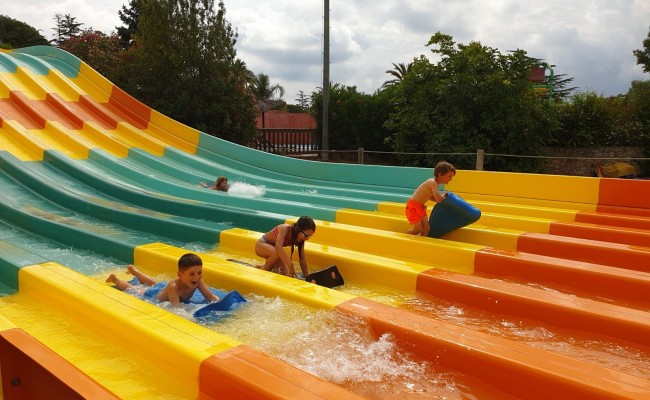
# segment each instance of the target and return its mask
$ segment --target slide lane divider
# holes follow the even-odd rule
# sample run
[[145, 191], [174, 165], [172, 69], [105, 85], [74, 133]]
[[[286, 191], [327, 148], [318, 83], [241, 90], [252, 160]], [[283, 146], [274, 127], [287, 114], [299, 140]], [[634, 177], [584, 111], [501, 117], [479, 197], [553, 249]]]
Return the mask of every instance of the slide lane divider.
[[[488, 227], [477, 223], [453, 231], [436, 240], [446, 240], [482, 246], [490, 246], [498, 248], [511, 249], [516, 249], [517, 237], [522, 231], [503, 228]], [[369, 228], [371, 228], [398, 233], [406, 233], [411, 227], [405, 216], [382, 212], [376, 212], [352, 209], [341, 209], [337, 211], [335, 222]]]
[[[22, 86], [13, 90], [10, 98], [31, 120], [36, 121], [39, 127], [49, 131], [46, 122], [54, 121], [65, 126], [65, 130], [72, 129], [81, 129], [83, 122], [96, 122], [92, 120], [85, 121], [86, 117], [93, 116], [98, 118], [97, 122], [120, 129], [122, 137], [139, 137], [139, 146], [148, 149], [156, 154], [163, 154], [165, 143], [161, 142], [152, 134], [143, 135], [142, 130], [148, 127], [151, 110], [113, 85], [107, 88], [104, 81], [100, 82], [97, 87], [104, 86], [103, 90], [109, 89], [112, 93], [107, 102], [99, 104], [92, 100], [80, 89], [69, 81], [64, 79], [57, 69], [50, 70], [59, 76], [57, 88], [61, 89], [68, 94], [76, 94], [76, 101], [65, 101], [56, 93], [52, 93], [45, 83], [46, 78], [37, 78], [22, 67], [17, 67], [16, 80], [22, 84], [29, 83], [24, 89], [36, 93], [37, 100], [23, 99]], [[59, 130], [54, 129], [58, 141], [64, 140], [62, 151], [68, 151], [70, 138]], [[82, 151], [75, 150], [76, 157], [87, 157], [88, 148]], [[91, 76], [98, 75], [95, 71]], [[44, 101], [39, 99], [44, 96]]]
[[[291, 204], [292, 214], [305, 214], [320, 219], [328, 219], [312, 214], [312, 211], [299, 211], [299, 209], [312, 210], [319, 210], [319, 207], [346, 207], [359, 209], [374, 210], [377, 204], [375, 200], [358, 199], [346, 196], [354, 193], [333, 195], [322, 193], [315, 189], [311, 190], [304, 187], [298, 188], [294, 185], [293, 190], [275, 188], [275, 182], [271, 183], [267, 180], [241, 173], [230, 168], [220, 167], [213, 163], [203, 162], [200, 167], [194, 163], [181, 162], [165, 156], [159, 157], [138, 149], [132, 149], [129, 154], [129, 160], [133, 160], [146, 169], [156, 170], [156, 177], [163, 180], [164, 185], [159, 185], [160, 190], [173, 194], [183, 193], [185, 197], [201, 200], [212, 199], [209, 201], [226, 201], [222, 196], [214, 196], [221, 193], [214, 191], [198, 191], [188, 190], [186, 185], [172, 184], [176, 179], [190, 184], [195, 188], [200, 181], [213, 182], [216, 176], [227, 176], [231, 185], [235, 182], [241, 181], [249, 184], [265, 186], [265, 193], [263, 198], [249, 199], [256, 201], [258, 205], [250, 208], [261, 209], [268, 203], [280, 201], [284, 204]], [[285, 182], [282, 186], [290, 187]]]
[[[4, 186], [2, 194], [14, 196], [17, 198], [4, 198], [0, 205], [2, 220], [31, 233], [48, 238], [55, 238], [59, 242], [67, 245], [95, 251], [101, 254], [128, 262], [132, 260], [132, 249], [140, 239], [133, 234], [103, 226], [98, 226], [87, 221], [75, 219], [71, 211], [35, 198], [24, 198], [24, 192], [28, 191], [24, 187], [9, 184]], [[4, 175], [0, 175], [0, 183], [4, 180]], [[4, 159], [0, 158], [0, 162]]]
[[[364, 254], [352, 244], [343, 249], [326, 241], [318, 244], [311, 241], [305, 245], [311, 263], [323, 267], [335, 264], [347, 281], [356, 281], [377, 284], [404, 290], [417, 290], [437, 297], [469, 304], [475, 307], [508, 315], [537, 320], [552, 325], [582, 332], [586, 330], [644, 345], [646, 335], [638, 333], [645, 332], [650, 338], [650, 313], [567, 294], [551, 292], [517, 283], [505, 282], [487, 277], [449, 271], [442, 261], [438, 265], [427, 262], [418, 263]], [[601, 271], [582, 270], [582, 277], [597, 278], [603, 285], [608, 280], [620, 290], [624, 290], [648, 310], [650, 306], [647, 295], [650, 284], [650, 274], [632, 273], [618, 274], [615, 268], [601, 268]], [[252, 250], [261, 233], [238, 229], [224, 230], [220, 237], [220, 250], [254, 257]], [[510, 263], [511, 270], [515, 263], [519, 268], [536, 267], [536, 261], [504, 256], [497, 251], [478, 250], [476, 261], [478, 268], [486, 268], [480, 264], [497, 265], [502, 261]], [[440, 248], [439, 257], [432, 257], [433, 260], [447, 260], [453, 257]], [[576, 274], [558, 272], [567, 282], [575, 278]], [[576, 285], [584, 287], [594, 287], [594, 281]], [[243, 271], [260, 273], [249, 268]], [[320, 233], [318, 227], [314, 238]], [[608, 273], [600, 275], [604, 269]], [[563, 267], [560, 263], [554, 267]]]
[[370, 322], [377, 337], [387, 332], [395, 335], [399, 343], [418, 354], [442, 366], [473, 376], [505, 393], [521, 398], [547, 400], [561, 394], [563, 398], [588, 399], [643, 399], [650, 395], [650, 383], [646, 380], [543, 350], [531, 346], [418, 315], [361, 298], [339, 305], [338, 310], [361, 316]]
[[99, 400], [120, 399], [116, 395], [101, 385], [79, 369], [18, 327], [0, 315], [0, 363], [2, 398], [6, 400], [42, 399], [50, 398], [55, 399], [83, 400], [88, 399]]
[[650, 230], [639, 229], [635, 228], [606, 226], [598, 225], [587, 223], [577, 223], [553, 222], [550, 226], [549, 234], [553, 235], [594, 240], [605, 242], [624, 244], [633, 246], [650, 247]]
[[[310, 242], [329, 245], [334, 247], [350, 249], [361, 253], [365, 253], [427, 265], [433, 260], [437, 265], [444, 265], [445, 269], [466, 273], [473, 273], [475, 252], [484, 247], [483, 246], [446, 240], [432, 240], [428, 238], [400, 233], [390, 232], [377, 229], [326, 221], [316, 221], [316, 233]], [[285, 222], [289, 224], [295, 223], [297, 219], [292, 218]]]
[[[112, 223], [119, 223], [124, 226], [154, 234], [159, 234], [179, 240], [190, 240], [211, 243], [216, 241], [218, 237], [218, 231], [223, 227], [215, 222], [197, 220], [193, 220], [168, 214], [147, 212], [143, 213], [140, 208], [107, 199], [100, 201], [99, 197], [60, 186], [58, 181], [54, 180], [48, 175], [42, 175], [48, 173], [48, 169], [38, 169], [39, 165], [23, 165], [9, 157], [0, 157], [0, 167], [32, 190], [56, 204], [65, 204], [67, 209]], [[132, 189], [124, 189], [133, 193], [134, 197], [146, 195]], [[58, 154], [48, 154], [48, 158], [56, 158]], [[169, 199], [158, 199], [157, 202], [169, 202]], [[156, 201], [152, 194], [147, 194], [152, 201]], [[26, 214], [26, 212], [15, 210], [19, 213]], [[46, 209], [42, 211], [49, 214]]]
[[[118, 197], [147, 208], [163, 212], [170, 208], [163, 205], [171, 203], [175, 214], [219, 221], [229, 221], [248, 228], [256, 229], [253, 221], [265, 219], [272, 214], [285, 217], [289, 215], [287, 211], [313, 216], [314, 218], [333, 219], [335, 208], [306, 202], [292, 201], [285, 201], [266, 197], [256, 198], [227, 194], [201, 188], [196, 184], [190, 189], [183, 183], [174, 183], [157, 173], [153, 176], [148, 165], [137, 160], [132, 160], [130, 155], [128, 160], [117, 159], [108, 155], [101, 151], [93, 151], [90, 157], [91, 161], [111, 171], [113, 176], [118, 175], [134, 183], [143, 188], [149, 188], [153, 191], [159, 192], [153, 199], [141, 200], [147, 193], [135, 194], [126, 196], [120, 195]], [[88, 171], [88, 166], [82, 165], [65, 166], [66, 160], [62, 159], [55, 162], [71, 174], [78, 177], [89, 185], [96, 187], [100, 190], [108, 185], [116, 186], [111, 192], [116, 193], [129, 191], [120, 185], [98, 182], [95, 178], [96, 172]], [[220, 217], [225, 212], [238, 215], [238, 219], [233, 219], [232, 215]], [[237, 223], [241, 220], [247, 222]]]
[[[177, 186], [176, 197], [169, 193], [160, 194], [157, 190], [162, 186], [171, 184], [148, 176], [138, 171], [123, 160], [110, 156], [99, 150], [92, 150], [89, 160], [79, 161], [71, 160], [56, 153], [48, 154], [48, 162], [64, 173], [107, 195], [121, 200], [131, 205], [131, 208], [140, 207], [152, 212], [165, 213], [167, 219], [196, 218], [195, 225], [215, 230], [209, 226], [215, 223], [223, 224], [225, 220], [229, 223], [254, 229], [261, 227], [272, 227], [287, 216], [283, 214], [276, 214], [269, 210], [251, 211], [263, 207], [259, 207], [249, 209], [238, 207], [237, 203], [250, 203], [251, 199], [243, 199], [232, 196], [228, 201], [229, 204], [218, 204], [219, 196], [210, 196], [218, 193], [210, 193], [198, 187], [192, 189], [182, 186]], [[188, 198], [188, 193], [193, 189], [197, 194], [195, 199]], [[132, 184], [124, 185], [115, 181], [120, 179], [127, 180]], [[111, 179], [97, 179], [98, 175], [110, 175]]]
[[27, 66], [40, 75], [46, 75], [51, 68], [55, 68], [66, 76], [71, 78], [77, 76], [79, 69], [80, 59], [70, 53], [61, 50], [52, 46], [38, 45], [40, 46], [32, 46], [13, 50], [10, 55], [16, 58], [22, 64]]
[[638, 308], [650, 310], [650, 273], [615, 267], [571, 260], [542, 255], [487, 247], [477, 252], [475, 262], [475, 273], [485, 276], [511, 280], [515, 278], [517, 282], [527, 283], [531, 282], [552, 287], [559, 284], [558, 291], [568, 291], [576, 296], [596, 298], [601, 297], [609, 298], [622, 305], [633, 304]]
[[[497, 214], [484, 211], [481, 205], [470, 202], [482, 210], [480, 221], [461, 229], [471, 229], [476, 226], [496, 227], [508, 229], [519, 230], [523, 232], [538, 233], [597, 240], [606, 242], [630, 244], [640, 246], [650, 246], [650, 231], [644, 230], [650, 227], [650, 218], [633, 218], [615, 215], [583, 212], [575, 210], [565, 210], [544, 208], [538, 216], [531, 216], [529, 211], [518, 214], [522, 207], [512, 207], [508, 205], [501, 207], [507, 214]], [[377, 207], [377, 214], [388, 214], [406, 221], [404, 215], [404, 203], [379, 203]], [[561, 221], [551, 217], [562, 217]], [[429, 204], [429, 213], [433, 205]], [[567, 220], [569, 216], [573, 216], [571, 220]], [[487, 209], [494, 209], [494, 207], [487, 207]], [[446, 234], [443, 238], [450, 238]]]
[[244, 396], [253, 399], [285, 399], [289, 398], [320, 399], [355, 399], [359, 397], [337, 386], [263, 354], [230, 338], [106, 285], [84, 276], [55, 263], [48, 263], [22, 268], [20, 272], [20, 292], [70, 314], [93, 331], [118, 343], [129, 343], [130, 351], [138, 354], [190, 388], [202, 398], [222, 398], [224, 394]]
[[[606, 241], [584, 238], [513, 230], [509, 233], [480, 225], [483, 218], [479, 222], [444, 235], [441, 239], [479, 244], [505, 250], [514, 250], [553, 257], [642, 271], [650, 272], [650, 244], [646, 245], [650, 232], [640, 230], [597, 226], [586, 226], [584, 236], [595, 236], [600, 239], [610, 239]], [[393, 214], [367, 212], [356, 210], [340, 210], [337, 214], [337, 221], [346, 221], [393, 232], [400, 226], [402, 230], [409, 226], [404, 217]], [[563, 223], [552, 223], [549, 228], [558, 233], [562, 232]], [[517, 239], [514, 247], [510, 245], [512, 239]], [[572, 225], [571, 229], [575, 231], [578, 225]], [[617, 241], [622, 243], [613, 242], [611, 237], [615, 237]]]
[[151, 135], [168, 144], [167, 149], [172, 148], [190, 154], [195, 155], [201, 132], [197, 130], [172, 119], [155, 110], [151, 110], [150, 121], [146, 131]]
[[[535, 205], [556, 207], [560, 205], [564, 208], [566, 203], [581, 206], [592, 207], [598, 203], [599, 193], [599, 180], [591, 177], [522, 173], [464, 170], [458, 170], [454, 179], [446, 188], [464, 198], [463, 193], [471, 193], [480, 196], [493, 196], [504, 200], [499, 202], [507, 202], [511, 200], [515, 203], [523, 203], [529, 205]], [[468, 195], [467, 200], [471, 199]]]
[[[487, 382], [505, 392], [526, 398], [549, 398], [558, 393], [573, 393], [577, 399], [588, 395], [592, 398], [642, 398], [638, 393], [650, 393], [650, 384], [641, 379], [522, 344], [425, 317], [358, 297], [337, 304], [335, 309], [361, 316], [370, 321], [377, 337], [386, 332], [394, 334], [402, 345], [424, 358], [442, 364]], [[549, 303], [550, 296], [544, 297], [542, 290], [529, 288], [515, 290], [507, 284], [493, 285], [487, 289], [480, 286], [486, 282], [472, 276], [433, 269], [376, 257], [369, 259], [359, 253], [333, 248], [328, 244], [316, 245], [308, 243], [309, 261], [337, 263], [346, 280], [353, 280], [355, 270], [362, 269], [355, 274], [364, 282], [373, 282], [378, 277], [402, 289], [417, 282], [419, 291], [423, 279], [433, 295], [450, 295], [454, 300], [462, 301], [470, 295], [480, 299], [479, 303], [496, 298], [519, 304], [511, 306], [527, 313], [527, 318], [543, 317], [542, 312], [552, 315], [554, 310], [565, 318], [567, 310], [572, 311], [571, 317], [584, 322], [589, 314], [582, 307], [595, 311], [609, 306], [586, 301], [571, 307], [572, 296], [556, 296], [554, 303]], [[303, 296], [301, 302], [314, 305], [314, 297], [332, 290], [320, 287], [311, 291], [303, 291], [304, 282], [274, 274], [260, 275], [261, 271], [233, 264], [246, 273], [261, 276], [254, 281], [268, 281], [284, 287], [270, 291], [294, 299]], [[222, 232], [219, 251], [244, 253], [248, 257], [260, 233], [235, 229]], [[630, 333], [639, 327], [645, 332], [650, 332], [648, 324], [638, 321], [648, 313], [638, 313], [637, 320], [627, 324], [621, 323]], [[455, 282], [449, 287], [430, 285], [433, 280]], [[300, 290], [286, 291], [287, 280]], [[612, 307], [612, 311], [624, 311], [629, 315], [635, 313], [625, 309]], [[510, 376], [518, 383], [513, 387], [511, 380], [503, 380], [503, 376]], [[530, 393], [530, 387], [543, 387], [538, 393]], [[613, 313], [602, 319], [609, 323], [608, 316], [626, 320]], [[230, 289], [237, 289], [238, 282], [232, 280]], [[603, 322], [595, 312], [592, 316], [598, 322]], [[257, 292], [255, 287], [245, 286]], [[262, 284], [268, 293], [267, 284]]]
[[[71, 80], [89, 95], [81, 96], [80, 101], [86, 108], [93, 110], [94, 114], [107, 121], [113, 128], [117, 127], [118, 122], [126, 122], [137, 130], [144, 130], [149, 137], [149, 142], [156, 143], [152, 153], [159, 153], [168, 146], [173, 146], [194, 155], [198, 141], [199, 131], [166, 117], [140, 102], [116, 86], [86, 64], [81, 62], [78, 77]], [[142, 143], [138, 146], [147, 149]], [[144, 135], [137, 135], [141, 136], [144, 140]]]
[[[520, 231], [484, 227], [474, 224], [445, 235], [443, 239], [429, 239], [433, 243], [445, 243], [452, 241], [484, 246], [477, 249], [475, 263], [472, 270], [476, 273], [487, 274], [503, 279], [531, 282], [544, 282], [552, 286], [560, 286], [560, 290], [571, 288], [588, 297], [596, 297], [601, 295], [626, 302], [647, 301], [648, 285], [648, 272], [641, 272], [642, 268], [625, 267], [627, 262], [644, 263], [650, 250], [625, 245], [539, 234], [535, 235], [540, 244], [538, 249], [530, 234]], [[380, 229], [393, 232], [405, 231], [410, 226], [404, 218], [389, 214], [368, 212], [356, 210], [338, 210], [337, 215], [337, 222]], [[442, 264], [440, 260], [449, 261], [448, 256], [441, 256], [429, 252], [430, 263]], [[622, 262], [616, 257], [624, 257]], [[616, 260], [613, 265], [608, 260]], [[561, 244], [557, 249], [555, 243]]]
[[640, 229], [650, 231], [650, 209], [647, 216], [635, 215], [626, 215], [607, 213], [606, 211], [598, 212], [577, 212], [575, 220], [577, 222], [586, 223], [599, 225], [612, 226], [626, 228]]
[[[22, 161], [42, 161], [45, 151], [45, 149], [43, 145], [32, 139], [32, 136], [27, 134], [22, 124], [14, 120], [3, 119], [0, 127], [0, 131], [3, 135], [1, 140], [6, 143], [6, 148], [2, 149], [4, 150], [18, 159]], [[0, 111], [0, 118], [2, 115], [2, 111]]]
[[0, 282], [5, 285], [17, 290], [18, 290], [18, 273], [21, 268], [28, 265], [43, 263], [49, 261], [42, 257], [20, 246], [18, 246], [10, 242], [11, 237], [5, 235], [0, 240]]
[[[419, 274], [417, 289], [436, 297], [459, 302], [487, 311], [520, 318], [535, 320], [542, 323], [583, 333], [607, 335], [615, 340], [623, 340], [643, 346], [647, 346], [650, 335], [650, 312], [633, 309], [586, 298], [578, 297], [572, 294], [557, 293], [510, 282], [503, 282], [493, 279], [475, 275], [464, 275], [433, 269]], [[645, 288], [650, 287], [649, 280], [645, 280]]]
[[599, 178], [600, 188], [598, 202], [598, 206], [611, 207], [620, 207], [618, 210], [625, 214], [629, 212], [636, 213], [640, 209], [644, 211], [638, 215], [646, 216], [650, 216], [650, 186], [647, 181], [635, 179], [623, 179]]
[[113, 110], [115, 114], [121, 116], [123, 121], [128, 123], [138, 130], [144, 130], [149, 124], [152, 109], [129, 95], [117, 86], [113, 85], [107, 107], [109, 107]]
[[[200, 387], [212, 387], [211, 392], [220, 394], [218, 398], [298, 398], [302, 399], [329, 398], [354, 399], [359, 398], [344, 389], [286, 364], [247, 346], [242, 345], [227, 352], [221, 353], [201, 364]], [[275, 274], [272, 274], [206, 254], [200, 254], [203, 261], [203, 280], [210, 286], [271, 297], [280, 296], [315, 307], [330, 310], [353, 296], [304, 282], [296, 285], [299, 281]], [[134, 248], [134, 263], [149, 273], [173, 275], [177, 270], [178, 259], [188, 250], [161, 243], [151, 243]], [[241, 383], [239, 384], [214, 386], [223, 379]], [[263, 395], [252, 396], [257, 390]], [[258, 386], [253, 386], [253, 382], [257, 382]]]
[[9, 97], [9, 101], [16, 105], [16, 109], [25, 115], [36, 124], [39, 129], [43, 129], [45, 126], [46, 118], [32, 105], [30, 100], [26, 97], [24, 93], [16, 91], [11, 91]]
[[639, 271], [650, 272], [650, 248], [578, 238], [530, 233], [524, 233], [518, 237], [517, 249], [522, 252], [543, 255], [571, 260], [591, 263]]

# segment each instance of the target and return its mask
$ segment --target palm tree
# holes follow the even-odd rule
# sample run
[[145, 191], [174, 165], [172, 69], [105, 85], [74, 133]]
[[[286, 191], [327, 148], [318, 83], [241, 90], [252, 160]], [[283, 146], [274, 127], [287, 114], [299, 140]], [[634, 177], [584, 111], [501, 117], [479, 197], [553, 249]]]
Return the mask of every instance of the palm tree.
[[[271, 85], [270, 81], [269, 76], [263, 73], [259, 73], [256, 77], [254, 81], [252, 86], [252, 90], [257, 99], [260, 100], [281, 100], [284, 95], [285, 91], [281, 85], [277, 84]], [[275, 95], [277, 93], [280, 95], [275, 99]]]
[[[262, 128], [265, 128], [265, 111], [274, 110], [280, 109], [287, 104], [282, 100], [285, 90], [280, 84], [271, 85], [269, 76], [263, 73], [259, 73], [252, 82], [251, 89], [257, 101], [257, 109], [261, 114]], [[274, 98], [276, 93], [280, 94], [277, 99]]]
[[236, 77], [245, 83], [247, 87], [252, 87], [257, 79], [254, 73], [248, 69], [246, 63], [240, 59], [236, 59], [233, 64], [232, 69], [233, 72]]
[[400, 83], [406, 74], [407, 75], [410, 71], [413, 64], [414, 63], [410, 63], [406, 65], [402, 63], [397, 64], [393, 63], [393, 69], [384, 71], [388, 74], [392, 75], [394, 78], [383, 83], [382, 88], [392, 85], [395, 85]]

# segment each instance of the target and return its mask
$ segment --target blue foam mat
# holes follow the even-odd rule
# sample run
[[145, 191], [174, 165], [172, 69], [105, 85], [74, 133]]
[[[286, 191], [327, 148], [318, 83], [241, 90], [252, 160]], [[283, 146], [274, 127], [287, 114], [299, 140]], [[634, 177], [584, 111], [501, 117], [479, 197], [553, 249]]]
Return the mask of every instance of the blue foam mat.
[[[216, 302], [206, 304], [207, 300], [197, 289], [189, 300], [184, 303], [188, 304], [205, 305], [195, 310], [192, 314], [194, 318], [199, 319], [205, 322], [215, 322], [232, 314], [229, 312], [234, 310], [247, 301], [240, 293], [234, 290], [230, 292], [221, 291], [210, 287], [210, 291], [221, 299]], [[154, 299], [158, 293], [166, 287], [167, 282], [157, 282], [152, 286], [147, 288], [144, 292], [141, 297], [146, 300], [150, 300]], [[128, 282], [133, 285], [140, 285], [140, 282], [134, 277]]]
[[193, 317], [199, 319], [199, 318], [203, 319], [208, 317], [212, 320], [217, 320], [227, 315], [222, 313], [224, 312], [231, 311], [237, 308], [242, 303], [248, 302], [238, 291], [231, 291], [231, 292], [222, 297], [220, 301], [211, 303], [198, 309], [193, 313]]
[[468, 225], [477, 221], [481, 215], [481, 211], [477, 208], [471, 205], [459, 196], [449, 191], [446, 198], [441, 202], [436, 204], [433, 209], [429, 218], [430, 230], [427, 236], [436, 238], [452, 231]]

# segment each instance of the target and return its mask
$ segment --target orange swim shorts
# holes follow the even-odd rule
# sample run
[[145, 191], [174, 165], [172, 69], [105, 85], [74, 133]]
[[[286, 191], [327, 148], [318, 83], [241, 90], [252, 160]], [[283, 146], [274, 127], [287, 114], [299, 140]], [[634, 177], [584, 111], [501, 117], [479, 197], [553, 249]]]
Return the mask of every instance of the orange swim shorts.
[[406, 204], [405, 213], [408, 220], [411, 225], [418, 223], [421, 219], [427, 215], [426, 210], [427, 210], [427, 206], [412, 199], [409, 199]]

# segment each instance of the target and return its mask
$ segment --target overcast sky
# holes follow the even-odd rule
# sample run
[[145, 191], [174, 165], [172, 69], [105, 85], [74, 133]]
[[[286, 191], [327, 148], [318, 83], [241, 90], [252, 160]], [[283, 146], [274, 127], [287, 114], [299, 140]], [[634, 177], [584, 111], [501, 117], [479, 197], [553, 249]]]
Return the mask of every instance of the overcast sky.
[[[650, 0], [404, 0], [330, 0], [330, 78], [332, 82], [357, 87], [359, 91], [371, 94], [392, 77], [384, 72], [393, 68], [393, 63], [408, 63], [421, 54], [434, 57], [425, 43], [438, 31], [453, 37], [455, 42], [466, 44], [472, 41], [503, 51], [523, 49], [532, 57], [540, 58], [555, 66], [555, 73], [575, 77], [573, 86], [607, 96], [627, 93], [632, 80], [650, 80], [650, 74], [643, 72], [631, 51], [642, 48], [642, 43], [650, 30]], [[322, 84], [323, 34], [323, 1], [301, 0], [225, 0], [226, 17], [238, 31], [239, 37], [236, 47], [238, 55], [254, 73], [268, 74], [272, 84], [281, 84], [285, 89], [284, 101], [294, 104], [299, 91], [309, 94]], [[129, 0], [63, 0], [56, 4], [50, 0], [4, 0], [0, 13], [33, 26], [49, 39], [53, 32], [55, 13], [69, 14], [85, 25], [109, 34], [122, 24], [117, 12]]]

